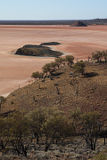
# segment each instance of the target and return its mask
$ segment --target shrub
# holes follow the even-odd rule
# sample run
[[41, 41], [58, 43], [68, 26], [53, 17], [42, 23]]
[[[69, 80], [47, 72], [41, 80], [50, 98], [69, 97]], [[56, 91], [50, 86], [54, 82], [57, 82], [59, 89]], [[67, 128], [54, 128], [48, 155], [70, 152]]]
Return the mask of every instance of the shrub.
[[[43, 149], [47, 152], [52, 144], [56, 143], [57, 144], [64, 144], [69, 141], [71, 144], [71, 138], [75, 136], [83, 136], [81, 137], [85, 139], [87, 145], [93, 150], [95, 150], [98, 137], [100, 132], [101, 126], [100, 114], [96, 112], [91, 112], [83, 113], [78, 109], [74, 110], [76, 111], [69, 112], [69, 115], [66, 115], [66, 113], [54, 107], [52, 108], [48, 108], [44, 107], [46, 108], [38, 108], [35, 110], [31, 112], [26, 114], [26, 113], [15, 112], [8, 115], [4, 117], [0, 118], [0, 152], [5, 151], [7, 150], [12, 152], [13, 151], [19, 155], [27, 156], [28, 151], [31, 151], [31, 149], [36, 149], [36, 147], [40, 147], [37, 149]], [[101, 158], [106, 158], [103, 156], [98, 156]]]
[[100, 114], [96, 112], [90, 112], [83, 114], [81, 118], [83, 119], [81, 119], [83, 134], [83, 136], [88, 146], [93, 150], [97, 149], [96, 148], [96, 144], [98, 137], [98, 133], [100, 132], [101, 124], [100, 118], [101, 118]]
[[105, 51], [103, 51], [103, 56], [106, 64], [107, 62], [107, 50]]
[[44, 65], [42, 69], [44, 74], [49, 75], [51, 76], [53, 72], [55, 72], [57, 70], [57, 66], [58, 66], [56, 62], [53, 62], [49, 63], [45, 65]]
[[11, 134], [10, 138], [10, 142], [12, 146], [14, 151], [17, 152], [18, 155], [25, 155], [23, 156], [27, 157], [27, 151], [29, 147], [29, 142], [28, 138], [29, 134], [29, 120], [28, 122], [27, 118], [24, 117], [23, 114], [19, 113], [15, 113], [17, 114], [14, 114], [11, 120], [11, 125], [10, 136]]
[[11, 132], [11, 125], [12, 127], [11, 120], [9, 118], [5, 118], [1, 117], [0, 120], [0, 151], [5, 151], [7, 146], [8, 146], [10, 142]]
[[75, 72], [79, 73], [83, 75], [84, 75], [85, 69], [85, 63], [82, 61], [75, 63], [73, 67], [74, 71]]
[[70, 122], [65, 116], [64, 113], [58, 110], [58, 109], [55, 110], [51, 109], [53, 110], [48, 110], [48, 116], [46, 122], [44, 124], [43, 131], [45, 138], [45, 151], [48, 151], [49, 147], [50, 149], [51, 143], [52, 145], [55, 141], [57, 143], [61, 141], [61, 140], [65, 140], [67, 137], [71, 137], [74, 133], [73, 127], [71, 122], [70, 124], [71, 120]]
[[104, 53], [100, 51], [96, 51], [96, 52], [92, 54], [92, 59], [97, 61], [97, 63], [100, 63], [101, 61], [101, 59], [103, 55], [102, 53]]
[[62, 57], [59, 57], [55, 59], [55, 61], [57, 64], [58, 68], [62, 65], [64, 65], [66, 60], [66, 59]]
[[1, 107], [2, 105], [6, 100], [3, 96], [0, 96], [0, 110], [1, 112]]
[[71, 55], [67, 55], [65, 58], [69, 66], [71, 67], [74, 62], [72, 61], [74, 61], [74, 57]]
[[103, 152], [104, 153], [100, 153], [96, 156], [95, 157], [94, 159], [97, 160], [107, 160], [107, 155]]
[[40, 108], [38, 109], [37, 109], [33, 111], [28, 115], [30, 123], [30, 127], [32, 136], [33, 137], [36, 139], [36, 143], [39, 144], [40, 138], [42, 137], [43, 131], [43, 126], [47, 118], [47, 114], [45, 110]]
[[32, 75], [33, 78], [39, 78], [39, 79], [43, 78], [43, 73], [37, 72], [33, 72]]
[[107, 63], [107, 50], [103, 51], [97, 51], [92, 54], [92, 59], [96, 61], [98, 63], [102, 63], [103, 62]]

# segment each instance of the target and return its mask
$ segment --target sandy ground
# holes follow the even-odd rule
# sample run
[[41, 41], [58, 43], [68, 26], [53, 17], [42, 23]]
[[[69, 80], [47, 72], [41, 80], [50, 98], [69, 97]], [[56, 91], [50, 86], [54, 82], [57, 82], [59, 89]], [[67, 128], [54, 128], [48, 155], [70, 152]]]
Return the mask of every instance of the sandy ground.
[[41, 69], [43, 65], [53, 60], [53, 58], [41, 58], [35, 57], [17, 56], [13, 54], [12, 54], [17, 48], [22, 46], [25, 44], [39, 44], [45, 42], [54, 41], [59, 42], [62, 44], [54, 47], [54, 49], [59, 50], [65, 53], [66, 54], [70, 54], [74, 55], [77, 59], [84, 59], [88, 57], [93, 51], [107, 49], [107, 26], [96, 26], [82, 27], [58, 26], [0, 26], [0, 95], [6, 96], [11, 92], [16, 89], [32, 82], [32, 80], [30, 77], [33, 71], [41, 70]]

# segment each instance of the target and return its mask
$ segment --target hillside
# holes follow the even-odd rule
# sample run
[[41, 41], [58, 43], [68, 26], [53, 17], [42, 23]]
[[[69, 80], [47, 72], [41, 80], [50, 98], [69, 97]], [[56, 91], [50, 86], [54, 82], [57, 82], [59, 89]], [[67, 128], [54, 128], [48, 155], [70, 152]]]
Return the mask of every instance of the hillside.
[[[36, 79], [34, 83], [23, 88], [20, 88], [8, 96], [7, 99], [1, 99], [2, 102], [0, 118], [1, 139], [3, 140], [3, 144], [7, 144], [4, 150], [1, 145], [1, 151], [4, 155], [1, 157], [4, 158], [9, 157], [9, 160], [12, 160], [17, 157], [20, 160], [24, 158], [34, 160], [54, 159], [65, 160], [72, 160], [83, 159], [89, 160], [89, 158], [93, 158], [97, 160], [99, 156], [101, 158], [98, 160], [106, 160], [107, 156], [107, 145], [106, 141], [107, 135], [107, 116], [106, 118], [107, 112], [107, 64], [89, 63], [85, 63], [81, 61], [71, 65], [64, 61], [56, 71], [52, 72], [51, 76], [47, 75], [46, 79], [40, 78]], [[75, 65], [80, 72], [79, 64], [86, 66], [84, 74], [80, 74], [73, 70]], [[45, 67], [51, 65], [55, 65], [55, 62], [45, 64]], [[65, 60], [65, 58], [59, 58], [55, 61]], [[66, 56], [69, 61], [72, 56]], [[39, 72], [34, 72], [38, 75], [42, 73]]]
[[103, 118], [106, 118], [107, 112], [107, 107], [106, 109], [107, 103], [107, 65], [105, 64], [100, 65], [96, 64], [87, 64], [86, 68], [87, 76], [85, 77], [81, 77], [81, 76], [73, 78], [70, 74], [72, 69], [66, 66], [57, 71], [56, 75], [55, 75], [51, 81], [48, 77], [45, 81], [41, 80], [35, 80], [35, 82], [23, 88], [20, 88], [12, 93], [8, 96], [6, 101], [3, 105], [2, 108], [2, 112], [7, 112], [11, 110], [18, 110], [22, 112], [25, 111], [30, 111], [38, 107], [55, 107], [55, 106], [67, 112], [68, 111], [72, 109], [79, 108], [83, 111], [89, 111], [96, 110], [103, 114]]

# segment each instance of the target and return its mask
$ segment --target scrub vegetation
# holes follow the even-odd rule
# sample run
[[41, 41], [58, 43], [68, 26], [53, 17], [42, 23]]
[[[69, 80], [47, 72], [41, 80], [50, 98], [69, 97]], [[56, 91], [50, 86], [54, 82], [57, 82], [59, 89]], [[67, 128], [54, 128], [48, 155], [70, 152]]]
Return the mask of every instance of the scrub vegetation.
[[[46, 155], [50, 159], [55, 159], [58, 155], [59, 160], [68, 159], [66, 160], [75, 159], [73, 160], [81, 159], [86, 159], [95, 157], [95, 159], [102, 160], [101, 157], [106, 158], [106, 150], [102, 156], [101, 148], [105, 149], [107, 146], [106, 137], [107, 139], [107, 117], [106, 119], [107, 111], [107, 67], [106, 60], [104, 56], [106, 52], [103, 52], [103, 58], [99, 60], [95, 58], [95, 53], [91, 56], [92, 62], [85, 61], [81, 61], [75, 62], [73, 56], [69, 55], [62, 57], [55, 58], [55, 61], [47, 64], [43, 67], [41, 72], [34, 72], [31, 76], [34, 78], [35, 82], [23, 88], [19, 88], [19, 89], [12, 93], [5, 99], [1, 98], [0, 128], [0, 152], [4, 155], [12, 155], [20, 157], [25, 157], [28, 159], [46, 159]], [[57, 156], [55, 151], [57, 150]], [[39, 158], [37, 157], [39, 152]]]

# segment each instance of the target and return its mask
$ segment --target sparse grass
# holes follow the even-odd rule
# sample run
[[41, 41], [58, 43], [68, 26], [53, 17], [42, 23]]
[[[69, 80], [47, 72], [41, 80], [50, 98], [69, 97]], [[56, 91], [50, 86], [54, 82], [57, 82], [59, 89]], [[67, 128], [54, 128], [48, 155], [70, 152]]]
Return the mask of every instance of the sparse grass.
[[92, 160], [107, 160], [107, 150], [102, 152], [101, 152], [95, 156]]
[[[103, 116], [101, 117], [106, 118], [107, 112], [107, 107], [106, 109], [107, 103], [107, 73], [107, 66], [106, 64], [98, 65], [94, 65], [88, 64], [86, 67], [86, 71], [87, 73], [94, 72], [98, 74], [98, 75], [91, 77], [83, 77], [79, 76], [74, 78], [69, 74], [72, 70], [71, 68], [66, 66], [62, 67], [59, 71], [59, 73], [63, 73], [61, 74], [53, 76], [53, 80], [50, 80], [48, 77], [43, 83], [40, 79], [39, 85], [40, 83], [40, 87], [39, 88], [36, 79], [34, 83], [23, 88], [21, 88], [17, 90], [9, 95], [6, 101], [2, 106], [2, 112], [6, 112], [10, 110], [19, 110], [23, 112], [27, 112], [32, 110], [38, 107], [57, 107], [66, 112], [67, 112], [72, 109], [79, 108], [83, 111], [89, 111], [96, 110], [100, 112]], [[55, 84], [57, 84], [57, 89], [55, 85]], [[11, 102], [15, 102], [12, 105]], [[58, 93], [57, 91], [59, 91], [59, 95]]]
[[[72, 73], [72, 68], [68, 66], [64, 65], [55, 72], [55, 74], [52, 79], [46, 78], [43, 82], [41, 79], [35, 80], [35, 82], [23, 88], [21, 88], [10, 94], [2, 105], [3, 118], [4, 117], [12, 113], [11, 111], [16, 112], [14, 111], [18, 110], [25, 113], [33, 110], [36, 108], [43, 107], [45, 108], [52, 107], [55, 112], [55, 108], [57, 108], [64, 111], [65, 115], [69, 116], [68, 112], [70, 113], [69, 111], [73, 110], [75, 111], [78, 107], [83, 112], [94, 111], [98, 111], [102, 116], [102, 120], [106, 119], [107, 111], [107, 95], [106, 97], [107, 89], [107, 64], [95, 65], [97, 64], [87, 64], [86, 66], [85, 73], [96, 73], [96, 76], [89, 76], [85, 77], [78, 74], [79, 75], [70, 75], [71, 71]], [[100, 153], [94, 157], [95, 158], [90, 160], [107, 160], [107, 152], [105, 151]], [[98, 141], [98, 144], [103, 144], [103, 141]], [[66, 157], [62, 157], [62, 159], [66, 159]], [[96, 152], [94, 155], [99, 152]], [[38, 83], [39, 81], [39, 85], [38, 87]]]

